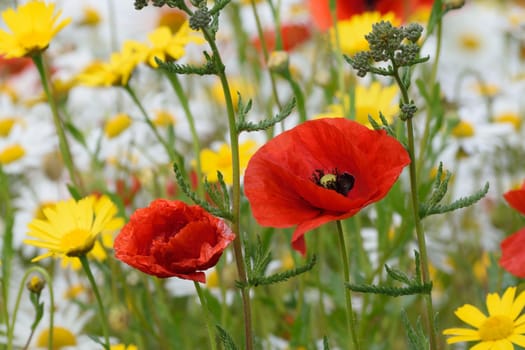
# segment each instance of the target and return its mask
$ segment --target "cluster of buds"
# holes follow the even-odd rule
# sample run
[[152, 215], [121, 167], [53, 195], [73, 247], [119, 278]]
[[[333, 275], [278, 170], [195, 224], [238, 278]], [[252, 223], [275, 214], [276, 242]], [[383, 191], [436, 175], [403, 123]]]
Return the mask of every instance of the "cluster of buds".
[[[382, 21], [373, 25], [371, 32], [365, 36], [370, 50], [359, 52], [352, 57], [346, 57], [347, 60], [357, 72], [358, 76], [363, 77], [369, 72], [384, 75], [393, 75], [393, 71], [400, 67], [406, 67], [429, 60], [426, 58], [419, 58], [420, 47], [418, 43], [424, 28], [418, 24], [408, 24], [407, 26], [395, 27], [388, 21]], [[388, 69], [375, 67], [374, 62], [390, 62], [392, 66], [388, 67]]]

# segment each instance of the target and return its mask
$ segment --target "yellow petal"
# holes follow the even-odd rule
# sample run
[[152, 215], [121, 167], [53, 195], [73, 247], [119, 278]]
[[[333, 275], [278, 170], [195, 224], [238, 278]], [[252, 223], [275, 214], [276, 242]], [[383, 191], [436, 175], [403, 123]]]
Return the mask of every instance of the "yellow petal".
[[[503, 295], [501, 299], [501, 308], [499, 311], [500, 314], [507, 315], [511, 316], [513, 309], [513, 305], [515, 296], [516, 288], [517, 287], [511, 287], [507, 288]], [[511, 317], [512, 321], [513, 320], [515, 319]]]
[[508, 337], [508, 340], [515, 344], [525, 348], [525, 336], [520, 334], [515, 334]]
[[474, 327], [479, 328], [484, 321], [488, 318], [477, 308], [469, 304], [465, 304], [465, 305], [459, 308], [455, 312], [456, 316], [466, 323]]
[[521, 292], [518, 296], [514, 301], [512, 306], [512, 310], [510, 311], [509, 316], [513, 320], [514, 320], [520, 315], [523, 310], [525, 306], [525, 292]]

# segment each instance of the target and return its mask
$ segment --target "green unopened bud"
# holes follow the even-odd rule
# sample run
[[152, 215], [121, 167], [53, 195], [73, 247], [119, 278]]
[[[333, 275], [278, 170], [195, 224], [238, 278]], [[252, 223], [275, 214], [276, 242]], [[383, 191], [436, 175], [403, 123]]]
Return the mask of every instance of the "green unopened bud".
[[418, 41], [422, 33], [423, 29], [423, 28], [420, 24], [414, 23], [412, 23], [407, 25], [407, 26], [403, 28], [404, 34], [405, 37], [412, 42], [415, 43]]
[[280, 74], [284, 74], [288, 72], [289, 72], [289, 56], [287, 52], [285, 51], [273, 51], [270, 55], [269, 59], [268, 60], [268, 67], [272, 72]]
[[204, 5], [203, 7], [201, 7], [196, 11], [194, 13], [190, 18], [189, 21], [189, 25], [191, 29], [196, 30], [202, 29], [207, 27], [209, 24], [211, 20], [211, 16], [208, 10]]
[[39, 295], [45, 286], [45, 280], [41, 279], [40, 277], [35, 275], [29, 280], [26, 284], [27, 289], [32, 293], [37, 294]]

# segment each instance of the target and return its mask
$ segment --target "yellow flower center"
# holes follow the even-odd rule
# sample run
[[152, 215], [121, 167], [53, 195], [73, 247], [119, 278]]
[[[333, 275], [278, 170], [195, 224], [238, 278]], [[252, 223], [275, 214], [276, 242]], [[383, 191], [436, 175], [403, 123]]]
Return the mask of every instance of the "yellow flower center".
[[494, 121], [498, 123], [509, 123], [513, 125], [516, 130], [519, 130], [521, 126], [521, 120], [520, 116], [515, 113], [509, 112], [507, 113], [503, 113], [499, 115], [494, 118]]
[[73, 300], [79, 296], [84, 292], [86, 291], [86, 288], [81, 284], [74, 284], [64, 292], [63, 297], [66, 299]]
[[61, 238], [60, 247], [62, 251], [67, 252], [66, 255], [70, 257], [78, 256], [83, 255], [90, 251], [93, 247], [95, 242], [94, 236], [93, 238], [89, 230], [82, 229], [74, 229], [66, 234]]
[[474, 126], [470, 123], [466, 121], [461, 121], [453, 128], [452, 133], [455, 137], [462, 138], [472, 137], [475, 133], [475, 131]]
[[[65, 347], [70, 346], [75, 346], [77, 343], [76, 338], [72, 332], [67, 329], [62, 327], [54, 326], [53, 329], [53, 350], [59, 350]], [[49, 338], [49, 329], [44, 329], [40, 334], [37, 340], [37, 347], [46, 347], [47, 349]]]
[[19, 144], [15, 144], [8, 146], [1, 151], [0, 154], [0, 164], [5, 165], [13, 162], [21, 158], [25, 155], [26, 152], [24, 148]]
[[4, 118], [0, 120], [0, 137], [7, 137], [9, 134], [12, 128], [16, 122], [18, 120], [15, 118]]
[[106, 122], [104, 131], [107, 137], [111, 139], [119, 135], [129, 127], [132, 123], [132, 119], [126, 114], [120, 113], [122, 114], [118, 114]]
[[479, 334], [482, 341], [492, 341], [505, 339], [513, 334], [514, 328], [514, 323], [508, 316], [504, 315], [496, 315], [490, 317], [483, 322], [479, 329]]
[[87, 6], [83, 8], [84, 19], [80, 23], [89, 26], [94, 26], [100, 23], [101, 19], [101, 16], [96, 8], [89, 6]]
[[157, 111], [155, 116], [154, 123], [156, 126], [165, 127], [176, 124], [175, 123], [175, 118], [172, 114], [168, 112], [163, 110], [158, 110], [160, 111]]
[[478, 41], [478, 37], [472, 34], [465, 33], [465, 34], [460, 37], [460, 43], [463, 48], [469, 51], [476, 51], [480, 48], [481, 44], [479, 40]]
[[206, 286], [209, 288], [219, 287], [219, 278], [218, 274], [216, 270], [213, 270], [207, 275], [206, 280]]

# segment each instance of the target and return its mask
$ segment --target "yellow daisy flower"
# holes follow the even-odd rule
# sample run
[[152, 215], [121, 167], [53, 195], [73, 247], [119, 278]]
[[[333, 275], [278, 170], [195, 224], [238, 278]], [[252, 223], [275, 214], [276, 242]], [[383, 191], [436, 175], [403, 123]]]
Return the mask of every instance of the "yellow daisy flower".
[[[357, 85], [355, 91], [355, 120], [371, 129], [372, 127], [367, 116], [371, 116], [380, 126], [382, 124], [379, 115], [380, 111], [389, 123], [399, 111], [397, 100], [398, 90], [395, 85], [385, 87], [379, 82], [373, 82], [369, 86]], [[319, 114], [314, 118], [338, 117], [343, 116], [343, 109], [341, 105], [330, 105], [328, 113]]]
[[35, 218], [28, 226], [28, 236], [36, 239], [24, 239], [25, 244], [47, 249], [47, 253], [35, 257], [32, 261], [35, 262], [51, 256], [59, 256], [76, 257], [84, 255], [92, 250], [99, 234], [104, 231], [118, 229], [124, 224], [123, 219], [116, 216], [118, 210], [114, 203], [106, 196], [97, 197], [93, 194], [78, 201], [73, 199], [57, 202], [55, 206], [44, 209], [45, 220]]
[[41, 1], [32, 1], [20, 6], [16, 10], [9, 8], [2, 12], [2, 17], [5, 23], [11, 32], [0, 30], [0, 53], [7, 58], [30, 56], [37, 54], [45, 50], [48, 46], [52, 38], [70, 22], [70, 18], [65, 19], [58, 23], [57, 21], [61, 11], [56, 14], [54, 12], [54, 4], [47, 4]]
[[[346, 20], [338, 21], [336, 25], [336, 29], [339, 35], [341, 50], [344, 54], [353, 55], [360, 51], [365, 51], [369, 49], [368, 43], [365, 38], [365, 36], [372, 31], [372, 25], [382, 21], [388, 21], [395, 26], [399, 24], [399, 21], [393, 13], [382, 14], [378, 12], [364, 12], [364, 13], [352, 16], [350, 19]], [[332, 42], [335, 43], [335, 31], [332, 27], [330, 31]]]
[[148, 39], [151, 45], [146, 51], [146, 63], [154, 68], [159, 67], [154, 57], [156, 57], [162, 61], [173, 61], [182, 57], [185, 53], [185, 47], [189, 42], [201, 43], [205, 42], [203, 38], [192, 32], [189, 26], [189, 22], [185, 21], [178, 30], [177, 32], [173, 33], [169, 27], [165, 26], [160, 27], [148, 34]]
[[[209, 182], [218, 182], [217, 171], [219, 171], [223, 174], [224, 182], [228, 185], [232, 185], [233, 179], [231, 153], [231, 147], [227, 144], [222, 144], [217, 152], [210, 149], [203, 149], [200, 153], [200, 160], [202, 173], [204, 174]], [[255, 152], [257, 148], [256, 142], [252, 140], [248, 140], [239, 145], [239, 157], [241, 173], [245, 170], [249, 160]]]
[[487, 316], [473, 305], [466, 304], [455, 311], [456, 316], [474, 328], [450, 328], [443, 331], [444, 335], [452, 336], [446, 340], [448, 344], [460, 342], [478, 341], [480, 342], [470, 349], [477, 350], [506, 349], [510, 350], [514, 349], [513, 343], [525, 348], [525, 315], [520, 316], [525, 305], [525, 292], [520, 293], [515, 299], [516, 287], [508, 287], [501, 298], [497, 293], [487, 294], [486, 303], [489, 315]]
[[129, 40], [125, 42], [121, 51], [112, 54], [108, 62], [100, 61], [95, 61], [86, 67], [77, 77], [77, 82], [82, 85], [97, 87], [122, 86], [126, 86], [134, 70], [138, 64], [144, 61], [145, 50], [143, 45], [137, 42]]

